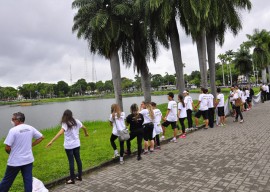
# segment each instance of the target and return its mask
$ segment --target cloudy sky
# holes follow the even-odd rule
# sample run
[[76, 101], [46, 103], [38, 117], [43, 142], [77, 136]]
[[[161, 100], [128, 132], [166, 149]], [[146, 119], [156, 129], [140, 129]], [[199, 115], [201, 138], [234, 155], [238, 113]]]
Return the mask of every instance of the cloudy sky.
[[[42, 82], [55, 83], [61, 80], [71, 83], [71, 77], [74, 84], [78, 79], [84, 78], [89, 82], [93, 80], [106, 80], [111, 79], [110, 66], [108, 61], [98, 56], [92, 56], [87, 50], [87, 44], [82, 40], [77, 39], [76, 34], [72, 34], [71, 28], [72, 28], [75, 11], [71, 9], [72, 0], [13, 0], [11, 1], [2, 1], [0, 8], [0, 86], [12, 86], [16, 87], [25, 83], [33, 83]], [[242, 12], [243, 29], [235, 38], [228, 31], [223, 48], [217, 47], [217, 55], [231, 49], [236, 50], [242, 42], [246, 40], [246, 34], [252, 34], [254, 28], [270, 30], [270, 0], [252, 0], [253, 6], [251, 12]], [[198, 63], [196, 47], [180, 28], [180, 33], [183, 62], [186, 63], [185, 73], [189, 73], [194, 70], [198, 70]], [[172, 58], [171, 51], [160, 48], [158, 60], [156, 62], [150, 61], [149, 66], [151, 74], [158, 74], [164, 75], [166, 71], [170, 74], [175, 73]], [[123, 77], [134, 78], [133, 68], [128, 69], [122, 66], [121, 73]], [[92, 66], [93, 62], [95, 66], [96, 78], [92, 76]]]

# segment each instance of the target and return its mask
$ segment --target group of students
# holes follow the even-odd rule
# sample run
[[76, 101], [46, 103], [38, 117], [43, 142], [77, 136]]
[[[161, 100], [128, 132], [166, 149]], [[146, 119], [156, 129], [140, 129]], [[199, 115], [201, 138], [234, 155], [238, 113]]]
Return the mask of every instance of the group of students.
[[[156, 108], [156, 103], [141, 102], [140, 107], [135, 103], [130, 106], [130, 114], [126, 117], [124, 112], [122, 112], [118, 104], [112, 104], [109, 120], [112, 127], [112, 133], [110, 138], [110, 142], [114, 152], [113, 158], [120, 157], [120, 164], [124, 164], [124, 141], [120, 141], [120, 156], [115, 142], [119, 135], [119, 131], [126, 129], [126, 126], [129, 126], [130, 134], [130, 139], [126, 141], [127, 147], [126, 154], [131, 154], [131, 141], [137, 137], [137, 145], [138, 151], [137, 156], [137, 160], [141, 160], [141, 153], [146, 154], [154, 152], [154, 150], [160, 150], [160, 140], [164, 140], [166, 128], [171, 125], [173, 132], [173, 138], [171, 142], [177, 143], [178, 126], [177, 123], [179, 121], [182, 129], [179, 138], [186, 138], [186, 131], [190, 131], [199, 127], [199, 119], [202, 115], [205, 123], [205, 129], [214, 127], [214, 119], [215, 107], [218, 111], [219, 121], [219, 126], [225, 126], [224, 100], [224, 96], [221, 92], [221, 88], [217, 88], [217, 96], [215, 100], [214, 97], [207, 89], [201, 87], [201, 94], [199, 95], [198, 104], [194, 105], [192, 97], [190, 95], [187, 89], [183, 93], [178, 95], [178, 104], [174, 99], [174, 94], [171, 92], [168, 93], [168, 104], [166, 113], [164, 117], [159, 109]], [[43, 135], [32, 126], [24, 124], [25, 118], [23, 113], [18, 112], [13, 114], [12, 119], [13, 128], [11, 128], [4, 142], [6, 151], [9, 155], [7, 167], [5, 175], [0, 184], [0, 191], [4, 192], [8, 191], [20, 170], [24, 181], [25, 191], [32, 192], [32, 172], [34, 157], [33, 159], [32, 147], [43, 141]], [[80, 145], [79, 130], [83, 128], [85, 136], [89, 135], [85, 126], [79, 120], [74, 118], [71, 110], [65, 110], [61, 120], [61, 128], [55, 136], [46, 146], [49, 147], [64, 133], [64, 147], [69, 163], [70, 177], [66, 180], [66, 184], [74, 184], [75, 180], [82, 181], [82, 163], [80, 157]], [[235, 112], [235, 122], [238, 121], [238, 116], [240, 116], [240, 123], [244, 122], [240, 107], [235, 105], [236, 100], [242, 97], [243, 93], [236, 85], [231, 90], [229, 98]], [[251, 108], [250, 102], [251, 96], [245, 90], [246, 100]], [[193, 127], [193, 122], [192, 117], [193, 111], [197, 111], [195, 114], [195, 127]], [[75, 174], [74, 165], [74, 158], [77, 164], [78, 174]], [[188, 122], [188, 126], [186, 130], [184, 122], [186, 118]], [[158, 137], [162, 132], [162, 138]], [[144, 146], [142, 146], [142, 140], [144, 140]], [[33, 137], [37, 140], [32, 141]]]

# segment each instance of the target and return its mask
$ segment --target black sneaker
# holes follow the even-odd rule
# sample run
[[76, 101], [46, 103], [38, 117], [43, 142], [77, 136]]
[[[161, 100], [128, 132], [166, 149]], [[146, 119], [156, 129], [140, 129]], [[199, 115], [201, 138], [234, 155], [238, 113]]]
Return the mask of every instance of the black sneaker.
[[137, 156], [137, 160], [140, 161], [142, 159], [141, 156]]

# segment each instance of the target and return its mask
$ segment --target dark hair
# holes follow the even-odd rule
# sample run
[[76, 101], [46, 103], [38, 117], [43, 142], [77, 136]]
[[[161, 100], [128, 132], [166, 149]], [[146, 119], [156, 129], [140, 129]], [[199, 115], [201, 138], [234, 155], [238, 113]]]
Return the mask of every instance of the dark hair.
[[201, 90], [205, 95], [208, 91], [208, 89], [202, 88], [201, 87]]
[[75, 119], [73, 117], [72, 111], [68, 109], [64, 111], [62, 118], [61, 123], [66, 123], [69, 129], [73, 128], [72, 127], [77, 125], [77, 123]]
[[157, 104], [154, 102], [149, 103], [154, 107], [156, 107]]
[[15, 113], [13, 115], [16, 119], [17, 120], [23, 123], [24, 123], [25, 119], [25, 115], [23, 113], [19, 112]]
[[179, 94], [178, 97], [180, 102], [182, 103], [183, 107], [185, 107], [185, 104], [183, 99], [184, 99], [183, 95], [181, 94]]
[[137, 104], [135, 103], [131, 105], [130, 110], [131, 114], [135, 115], [134, 116], [135, 121], [137, 122], [139, 117], [139, 109]]
[[221, 92], [221, 88], [218, 87], [217, 90], [218, 94], [219, 93]]
[[171, 92], [170, 91], [167, 95], [172, 98], [174, 98], [174, 94]]

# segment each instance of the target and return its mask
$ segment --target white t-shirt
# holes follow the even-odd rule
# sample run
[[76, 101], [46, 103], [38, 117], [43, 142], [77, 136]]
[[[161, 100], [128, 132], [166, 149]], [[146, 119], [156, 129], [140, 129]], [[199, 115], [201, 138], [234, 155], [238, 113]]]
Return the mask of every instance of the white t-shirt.
[[179, 102], [178, 105], [178, 110], [180, 110], [179, 118], [183, 118], [187, 117], [186, 106], [185, 108], [181, 102]]
[[191, 96], [187, 95], [184, 99], [184, 101], [187, 111], [188, 109], [193, 110], [193, 109], [192, 105], [193, 101]]
[[224, 94], [220, 93], [217, 95], [217, 100], [219, 100], [219, 102], [217, 106], [218, 107], [224, 107]]
[[20, 124], [10, 129], [10, 130], [4, 142], [4, 144], [5, 144], [11, 147], [11, 152], [10, 152], [7, 165], [10, 166], [16, 166], [14, 167], [26, 165], [34, 162], [34, 159], [32, 151], [32, 139], [38, 139], [42, 137], [42, 134], [32, 126], [25, 124]]
[[153, 122], [154, 124], [154, 126], [153, 135], [151, 136], [155, 137], [155, 136], [160, 134], [161, 132], [162, 134], [162, 128], [160, 122], [161, 122], [162, 114], [160, 110], [158, 109], [154, 109], [153, 112], [154, 110], [154, 115], [155, 117]]
[[82, 126], [82, 123], [77, 119], [75, 119], [75, 120], [77, 124], [76, 126], [73, 126], [70, 128], [69, 129], [66, 123], [62, 123], [62, 129], [64, 129], [64, 148], [67, 149], [72, 149], [76, 148], [80, 146], [79, 131]]
[[204, 111], [208, 110], [208, 95], [207, 94], [203, 94], [203, 93], [199, 95], [199, 99], [198, 100], [200, 101], [200, 105], [199, 110]]
[[207, 93], [208, 101], [208, 108], [213, 108], [214, 106], [214, 101], [213, 103], [214, 99], [214, 97], [210, 92], [208, 95]]
[[111, 113], [110, 116], [109, 121], [112, 122], [113, 126], [112, 134], [116, 136], [119, 136], [118, 131], [121, 131], [125, 129], [126, 128], [125, 123], [125, 113], [123, 112], [122, 111], [119, 119], [117, 116], [117, 114], [115, 114], [115, 118], [114, 120]]
[[269, 93], [269, 86], [265, 85], [266, 92]]
[[143, 125], [144, 124], [151, 123], [152, 121], [152, 124], [154, 120], [151, 119], [148, 109], [143, 109], [139, 112], [143, 115], [144, 119]]
[[230, 91], [230, 97], [229, 98], [230, 102], [233, 102], [234, 91]]
[[176, 101], [172, 100], [173, 101], [169, 101], [168, 106], [168, 108], [166, 109], [170, 110], [167, 116], [166, 120], [170, 122], [176, 122], [177, 120], [177, 105]]
[[247, 90], [245, 90], [246, 97], [250, 97], [250, 92], [247, 88]]
[[158, 109], [154, 109], [153, 112], [154, 110], [154, 115], [155, 117], [153, 123], [156, 124], [160, 124], [162, 116], [162, 114], [160, 110]]
[[235, 104], [235, 100], [239, 98], [240, 97], [241, 99], [241, 95], [240, 90], [239, 90], [235, 91], [235, 92], [233, 96], [233, 104]]

